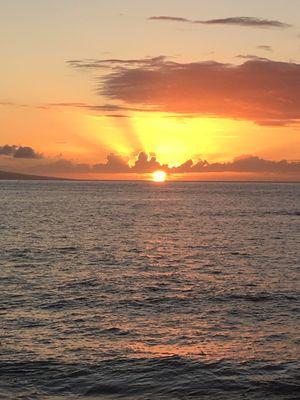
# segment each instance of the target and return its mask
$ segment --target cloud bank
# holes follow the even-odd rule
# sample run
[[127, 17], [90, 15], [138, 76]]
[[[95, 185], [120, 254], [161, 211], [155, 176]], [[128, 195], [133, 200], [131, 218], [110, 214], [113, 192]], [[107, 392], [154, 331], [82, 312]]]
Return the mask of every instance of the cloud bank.
[[192, 20], [181, 17], [165, 16], [152, 16], [147, 19], [153, 21], [170, 21], [177, 22], [194, 24], [213, 25], [234, 25], [248, 27], [271, 28], [286, 28], [291, 27], [291, 25], [277, 20], [264, 19], [255, 17], [230, 17], [217, 19], [203, 20]]
[[[189, 159], [180, 165], [173, 167], [160, 163], [155, 154], [148, 154], [142, 151], [136, 154], [133, 161], [129, 162], [129, 158], [125, 158], [117, 154], [109, 154], [105, 162], [93, 164], [85, 163], [77, 163], [73, 161], [62, 158], [56, 159], [43, 157], [31, 147], [11, 145], [0, 146], [0, 157], [2, 157], [2, 163], [9, 159], [30, 159], [35, 160], [34, 164], [26, 165], [25, 163], [22, 172], [31, 173], [37, 173], [42, 175], [69, 174], [140, 174], [151, 173], [157, 170], [163, 170], [169, 174], [212, 173], [232, 172], [239, 173], [243, 172], [260, 174], [261, 173], [267, 173], [281, 175], [293, 175], [296, 179], [300, 178], [300, 161], [289, 161], [285, 160], [277, 161], [268, 160], [252, 155], [240, 156], [231, 161], [212, 163], [206, 160], [197, 160]], [[11, 168], [14, 165], [10, 162], [6, 165]], [[20, 163], [17, 167], [20, 168]]]
[[31, 172], [45, 173], [49, 174], [62, 173], [91, 174], [104, 173], [134, 173], [138, 174], [151, 173], [159, 169], [171, 174], [209, 173], [213, 172], [224, 173], [222, 172], [249, 173], [266, 173], [282, 175], [287, 174], [293, 174], [296, 178], [300, 178], [300, 161], [291, 162], [286, 160], [278, 161], [267, 160], [256, 156], [242, 156], [234, 159], [233, 161], [221, 163], [211, 163], [205, 160], [199, 160], [195, 162], [191, 159], [176, 167], [171, 167], [161, 164], [157, 159], [155, 155], [149, 155], [144, 152], [140, 152], [137, 157], [133, 165], [129, 165], [127, 160], [118, 155], [114, 154], [108, 155], [106, 162], [92, 165], [88, 164], [78, 164], [71, 161], [62, 159], [38, 165], [31, 169]]

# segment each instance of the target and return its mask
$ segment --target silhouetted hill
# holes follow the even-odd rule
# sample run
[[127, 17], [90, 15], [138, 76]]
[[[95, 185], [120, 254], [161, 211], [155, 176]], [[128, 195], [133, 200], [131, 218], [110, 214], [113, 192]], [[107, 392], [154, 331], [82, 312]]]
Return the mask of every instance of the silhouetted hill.
[[63, 179], [53, 177], [49, 177], [34, 175], [29, 175], [15, 172], [1, 171], [0, 172], [0, 180], [61, 180]]

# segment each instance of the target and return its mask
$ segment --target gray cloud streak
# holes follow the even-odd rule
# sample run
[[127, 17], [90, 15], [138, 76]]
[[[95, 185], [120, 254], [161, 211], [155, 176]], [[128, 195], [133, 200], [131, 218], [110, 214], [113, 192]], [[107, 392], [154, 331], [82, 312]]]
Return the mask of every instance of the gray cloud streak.
[[273, 52], [273, 48], [271, 46], [267, 45], [259, 45], [258, 44], [257, 49], [263, 50], [269, 52]]
[[121, 65], [129, 67], [130, 66], [134, 67], [139, 66], [146, 67], [148, 66], [159, 65], [165, 60], [165, 56], [159, 56], [155, 57], [151, 57], [142, 59], [112, 59], [114, 58], [106, 59], [86, 59], [68, 60], [67, 63], [71, 67], [79, 69], [111, 69], [114, 65], [118, 68]]
[[261, 28], [286, 28], [291, 27], [291, 25], [277, 20], [264, 19], [255, 17], [244, 17], [246, 16], [238, 17], [231, 17], [215, 19], [205, 20], [192, 20], [181, 17], [165, 16], [153, 16], [148, 18], [148, 20], [161, 21], [170, 21], [177, 22], [194, 24], [213, 25], [232, 25], [248, 27]]

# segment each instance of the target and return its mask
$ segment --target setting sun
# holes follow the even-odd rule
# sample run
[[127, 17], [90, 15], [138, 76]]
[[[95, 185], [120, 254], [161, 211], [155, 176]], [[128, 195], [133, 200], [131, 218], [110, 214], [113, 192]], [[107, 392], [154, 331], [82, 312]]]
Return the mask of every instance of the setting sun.
[[152, 180], [155, 182], [165, 182], [167, 177], [167, 176], [166, 172], [162, 171], [157, 171], [153, 172], [152, 176]]

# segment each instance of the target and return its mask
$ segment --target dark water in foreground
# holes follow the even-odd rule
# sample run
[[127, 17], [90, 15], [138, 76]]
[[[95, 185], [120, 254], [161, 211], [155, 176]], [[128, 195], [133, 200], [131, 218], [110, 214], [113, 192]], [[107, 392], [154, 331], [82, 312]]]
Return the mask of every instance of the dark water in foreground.
[[0, 346], [0, 398], [7, 399], [140, 399], [300, 399], [299, 333], [300, 184], [169, 183], [165, 184], [137, 183], [15, 182], [0, 182], [0, 308], [1, 315]]

